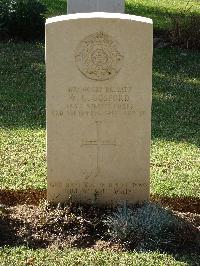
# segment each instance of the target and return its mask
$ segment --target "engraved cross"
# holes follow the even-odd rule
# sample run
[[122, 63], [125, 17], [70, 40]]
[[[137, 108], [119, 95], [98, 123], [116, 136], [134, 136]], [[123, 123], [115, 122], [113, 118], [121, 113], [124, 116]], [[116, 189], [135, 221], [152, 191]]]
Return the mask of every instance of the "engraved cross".
[[82, 142], [82, 146], [96, 146], [97, 150], [97, 156], [96, 173], [96, 177], [99, 174], [100, 170], [100, 162], [101, 150], [102, 146], [117, 146], [116, 140], [112, 141], [108, 140], [102, 140], [102, 136], [101, 132], [102, 126], [102, 122], [100, 121], [96, 121], [96, 122], [97, 140], [85, 140]]

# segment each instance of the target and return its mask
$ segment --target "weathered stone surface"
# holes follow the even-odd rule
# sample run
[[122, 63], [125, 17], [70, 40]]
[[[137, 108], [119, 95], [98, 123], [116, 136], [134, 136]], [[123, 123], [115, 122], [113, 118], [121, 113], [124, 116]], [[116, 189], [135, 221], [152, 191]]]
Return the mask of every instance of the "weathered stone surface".
[[48, 187], [48, 199], [55, 202], [67, 201], [70, 197], [72, 201], [110, 205], [126, 201], [130, 203], [149, 199], [150, 167], [151, 106], [152, 84], [152, 54], [153, 36], [152, 23], [150, 19], [127, 15], [100, 13], [85, 14], [71, 15], [48, 19], [46, 26], [46, 56], [47, 78], [47, 133]]
[[119, 13], [124, 13], [125, 3], [124, 5], [124, 0], [68, 0], [68, 14], [79, 13], [99, 12]]

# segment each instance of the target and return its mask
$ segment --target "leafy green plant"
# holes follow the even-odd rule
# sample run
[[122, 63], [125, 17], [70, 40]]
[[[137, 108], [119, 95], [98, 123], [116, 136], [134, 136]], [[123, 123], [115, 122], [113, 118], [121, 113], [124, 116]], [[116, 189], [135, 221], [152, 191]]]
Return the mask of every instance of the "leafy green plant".
[[45, 16], [46, 9], [45, 5], [41, 3], [37, 0], [0, 0], [0, 32], [6, 33], [7, 38], [13, 38], [18, 40], [29, 41], [36, 40], [44, 38], [44, 34]]

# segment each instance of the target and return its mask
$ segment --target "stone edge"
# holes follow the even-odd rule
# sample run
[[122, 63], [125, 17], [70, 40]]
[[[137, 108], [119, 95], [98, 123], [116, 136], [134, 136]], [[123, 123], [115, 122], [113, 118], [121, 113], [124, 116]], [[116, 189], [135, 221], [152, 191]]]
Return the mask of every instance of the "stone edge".
[[145, 23], [149, 24], [153, 24], [153, 23], [152, 19], [144, 17], [126, 14], [116, 13], [95, 12], [91, 13], [80, 13], [65, 15], [58, 16], [46, 19], [46, 25], [58, 22], [73, 20], [80, 19], [118, 19], [127, 20]]

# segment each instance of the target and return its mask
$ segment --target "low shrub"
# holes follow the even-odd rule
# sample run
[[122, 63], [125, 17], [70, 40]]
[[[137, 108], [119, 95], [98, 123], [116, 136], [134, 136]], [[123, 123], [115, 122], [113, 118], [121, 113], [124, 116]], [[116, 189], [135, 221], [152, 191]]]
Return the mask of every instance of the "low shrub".
[[15, 39], [19, 40], [28, 41], [38, 40], [44, 38], [45, 17], [46, 7], [41, 3], [37, 0], [0, 0], [0, 29], [1, 39], [6, 37], [11, 39]]
[[200, 50], [200, 15], [193, 10], [193, 8], [189, 3], [191, 2], [188, 2], [184, 10], [179, 10], [177, 14], [172, 14], [168, 13], [169, 18], [171, 23], [171, 27], [169, 30], [169, 38], [173, 45], [177, 45], [183, 48], [190, 49], [196, 49]]
[[108, 232], [111, 237], [116, 240], [120, 240], [127, 243], [139, 248], [152, 249], [166, 248], [167, 247], [172, 248], [177, 247], [177, 242], [182, 242], [181, 238], [180, 240], [181, 233], [184, 227], [184, 223], [169, 211], [156, 204], [149, 203], [145, 203], [145, 204], [136, 208], [132, 209], [125, 207], [120, 208], [115, 212], [110, 215], [104, 222], [108, 227]]

